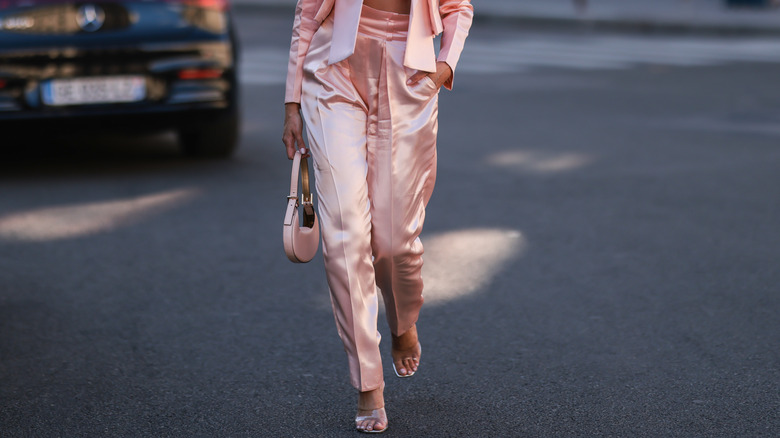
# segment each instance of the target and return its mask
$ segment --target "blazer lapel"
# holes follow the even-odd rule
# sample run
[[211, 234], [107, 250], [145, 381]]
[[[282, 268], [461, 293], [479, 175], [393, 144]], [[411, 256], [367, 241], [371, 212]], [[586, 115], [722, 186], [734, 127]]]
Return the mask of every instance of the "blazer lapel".
[[335, 0], [335, 7], [334, 26], [329, 59], [329, 64], [333, 64], [341, 61], [349, 57], [354, 51], [362, 7], [362, 0]]
[[431, 26], [432, 21], [430, 9], [432, 4], [431, 0], [412, 0], [411, 4], [410, 21], [405, 52], [404, 65], [411, 68], [428, 72], [432, 72], [436, 71], [435, 49], [433, 43], [434, 36]]

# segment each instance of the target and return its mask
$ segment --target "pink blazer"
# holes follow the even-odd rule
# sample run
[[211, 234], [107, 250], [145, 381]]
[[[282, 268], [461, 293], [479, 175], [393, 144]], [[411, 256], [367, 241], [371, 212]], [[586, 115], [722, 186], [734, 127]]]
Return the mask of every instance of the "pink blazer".
[[[429, 72], [436, 72], [436, 60], [446, 62], [454, 72], [473, 19], [473, 8], [470, 0], [412, 0], [404, 65], [413, 69]], [[334, 28], [329, 63], [333, 64], [347, 58], [353, 53], [359, 18], [363, 0], [298, 0], [294, 21], [286, 85], [285, 102], [300, 102], [303, 74], [303, 63], [313, 36], [320, 25], [335, 7]], [[442, 33], [440, 52], [437, 60], [434, 46], [434, 36]], [[452, 78], [445, 85], [448, 89], [452, 89]]]

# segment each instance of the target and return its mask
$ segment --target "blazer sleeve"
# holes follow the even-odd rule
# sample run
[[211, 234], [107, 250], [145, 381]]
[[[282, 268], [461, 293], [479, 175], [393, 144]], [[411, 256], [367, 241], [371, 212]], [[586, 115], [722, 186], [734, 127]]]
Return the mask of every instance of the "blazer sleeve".
[[443, 30], [439, 55], [437, 60], [445, 62], [449, 65], [453, 72], [453, 76], [443, 85], [448, 89], [452, 89], [454, 73], [456, 67], [473, 19], [473, 7], [470, 0], [440, 0], [439, 11], [442, 21]]
[[285, 96], [285, 103], [300, 103], [303, 77], [303, 61], [308, 51], [313, 36], [320, 24], [315, 19], [315, 15], [317, 11], [317, 0], [298, 0], [296, 8], [291, 40]]

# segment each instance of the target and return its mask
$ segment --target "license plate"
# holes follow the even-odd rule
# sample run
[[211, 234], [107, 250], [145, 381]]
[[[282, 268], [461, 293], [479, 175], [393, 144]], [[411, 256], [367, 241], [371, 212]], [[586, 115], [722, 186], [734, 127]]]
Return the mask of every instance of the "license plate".
[[46, 105], [57, 106], [88, 104], [137, 102], [144, 99], [146, 94], [146, 82], [144, 76], [115, 76], [111, 77], [76, 78], [70, 79], [54, 79], [43, 84], [43, 101]]

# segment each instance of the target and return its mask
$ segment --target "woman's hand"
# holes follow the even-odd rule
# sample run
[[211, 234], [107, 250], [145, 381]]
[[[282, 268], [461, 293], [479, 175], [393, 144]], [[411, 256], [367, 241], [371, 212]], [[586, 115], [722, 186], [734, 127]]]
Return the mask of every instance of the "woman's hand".
[[422, 71], [419, 71], [412, 75], [407, 82], [408, 85], [416, 84], [426, 76], [430, 77], [438, 88], [448, 81], [452, 75], [452, 71], [450, 67], [446, 62], [438, 61], [436, 65], [437, 71], [434, 73], [430, 73]]
[[307, 154], [302, 132], [303, 125], [300, 112], [300, 103], [285, 103], [285, 116], [282, 140], [286, 148], [288, 158], [293, 159], [296, 151], [300, 151], [303, 155]]

